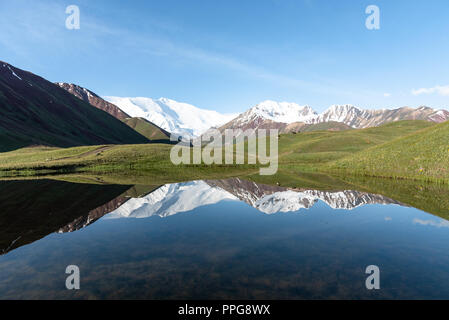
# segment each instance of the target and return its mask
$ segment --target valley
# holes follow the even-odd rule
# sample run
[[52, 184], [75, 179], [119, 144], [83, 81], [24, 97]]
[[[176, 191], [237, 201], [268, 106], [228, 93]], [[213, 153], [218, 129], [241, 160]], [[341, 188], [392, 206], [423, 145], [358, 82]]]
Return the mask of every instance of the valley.
[[445, 183], [449, 182], [449, 151], [447, 147], [449, 111], [435, 110], [428, 107], [372, 110], [364, 110], [351, 105], [334, 105], [320, 114], [307, 105], [266, 100], [241, 114], [224, 114], [168, 99], [101, 97], [92, 91], [77, 85], [60, 82], [54, 83], [3, 62], [0, 71], [0, 106], [4, 116], [0, 122], [0, 165], [0, 178], [18, 178], [74, 174], [85, 175], [119, 176], [123, 179], [151, 179], [160, 184], [193, 180], [254, 175], [261, 164], [226, 165], [220, 164], [174, 165], [170, 160], [170, 150], [176, 141], [170, 141], [170, 136], [189, 138], [198, 137], [209, 128], [217, 128], [222, 132], [226, 129], [278, 129], [280, 133], [278, 155], [279, 171], [275, 176], [256, 178], [266, 182], [294, 187], [297, 178], [307, 173], [341, 176], [376, 177]]
[[288, 319], [303, 312], [304, 300], [449, 300], [449, 93], [447, 51], [448, 1], [383, 1], [369, 5], [364, 1], [169, 1], [79, 1], [71, 4], [53, 0], [36, 1], [2, 1], [0, 17], [0, 300], [147, 300], [144, 311], [172, 318], [190, 314], [211, 318], [222, 315], [247, 316], [262, 314], [274, 319]]

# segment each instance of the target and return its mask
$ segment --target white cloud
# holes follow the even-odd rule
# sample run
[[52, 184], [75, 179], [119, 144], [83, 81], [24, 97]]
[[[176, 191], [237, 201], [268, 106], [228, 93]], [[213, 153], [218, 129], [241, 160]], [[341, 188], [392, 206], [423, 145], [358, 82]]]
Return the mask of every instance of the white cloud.
[[437, 86], [430, 88], [421, 88], [416, 90], [412, 90], [412, 94], [416, 96], [416, 95], [427, 94], [438, 94], [442, 96], [449, 96], [449, 85], [445, 86], [441, 86], [437, 85]]
[[392, 95], [389, 93], [384, 93], [383, 96], [385, 97], [389, 97]]

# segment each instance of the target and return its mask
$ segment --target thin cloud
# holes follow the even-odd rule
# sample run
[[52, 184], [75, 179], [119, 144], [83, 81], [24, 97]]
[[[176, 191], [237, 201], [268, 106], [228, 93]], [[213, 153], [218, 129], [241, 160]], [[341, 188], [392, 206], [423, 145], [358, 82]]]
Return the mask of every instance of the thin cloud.
[[422, 88], [414, 90], [412, 90], [412, 94], [416, 96], [418, 95], [427, 94], [437, 94], [443, 96], [449, 96], [449, 85], [443, 86], [441, 86], [437, 85], [437, 86], [429, 88]]

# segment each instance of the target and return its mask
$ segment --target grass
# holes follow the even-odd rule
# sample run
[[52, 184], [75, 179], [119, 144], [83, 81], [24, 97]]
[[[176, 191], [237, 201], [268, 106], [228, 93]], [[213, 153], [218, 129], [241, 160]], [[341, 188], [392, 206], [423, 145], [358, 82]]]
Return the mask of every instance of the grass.
[[406, 179], [423, 180], [437, 182], [449, 181], [449, 122], [445, 122], [410, 134], [376, 146], [369, 148], [364, 151], [342, 159], [330, 165], [330, 169], [338, 171], [343, 171], [350, 172], [354, 174], [378, 177], [389, 177], [399, 179]]
[[301, 131], [305, 132], [320, 131], [335, 131], [352, 130], [353, 128], [343, 123], [331, 121], [329, 122], [324, 122], [311, 125], [306, 125]]
[[[279, 146], [279, 167], [285, 176], [267, 178], [276, 184], [276, 180], [287, 181], [291, 180], [287, 172], [307, 172], [318, 176], [304, 177], [312, 184], [319, 180], [319, 173], [339, 173], [398, 178], [425, 178], [431, 181], [448, 178], [449, 154], [447, 139], [449, 135], [449, 123], [437, 125], [424, 121], [398, 121], [378, 127], [359, 130], [350, 130], [334, 132], [320, 131], [280, 135]], [[146, 144], [142, 145], [107, 145], [64, 148], [33, 147], [0, 154], [0, 177], [79, 173], [100, 174], [105, 175], [110, 174], [136, 178], [142, 176], [147, 180], [171, 182], [258, 174], [258, 165], [180, 165], [176, 166], [171, 163], [170, 156], [171, 145], [163, 144]]]
[[144, 176], [147, 181], [155, 180], [162, 183], [207, 178], [229, 177], [254, 172], [258, 169], [253, 165], [180, 165], [176, 166], [171, 163], [170, 156], [171, 145], [163, 144], [145, 144], [141, 145], [113, 145], [89, 146], [60, 149], [43, 147], [26, 148], [0, 154], [0, 176], [5, 177], [82, 173], [107, 175], [107, 174], [131, 177]]
[[362, 151], [369, 148], [392, 140], [399, 137], [433, 126], [432, 123], [424, 121], [400, 121], [387, 124], [382, 126], [358, 130], [350, 130], [335, 132], [308, 132], [297, 134], [280, 135], [279, 146], [279, 150], [280, 162], [282, 166], [291, 166], [307, 169], [314, 168], [322, 170], [324, 165]]
[[153, 142], [168, 143], [170, 142], [170, 134], [166, 131], [158, 127], [152, 123], [143, 118], [139, 118], [133, 117], [135, 118], [130, 118], [123, 120], [126, 124], [148, 139]]

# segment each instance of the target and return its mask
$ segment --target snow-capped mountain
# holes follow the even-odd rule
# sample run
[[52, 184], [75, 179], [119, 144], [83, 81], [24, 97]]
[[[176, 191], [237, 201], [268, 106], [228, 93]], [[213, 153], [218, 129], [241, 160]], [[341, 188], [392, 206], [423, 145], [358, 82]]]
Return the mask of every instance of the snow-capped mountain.
[[285, 123], [300, 122], [306, 122], [311, 120], [315, 118], [317, 114], [311, 107], [306, 105], [302, 106], [295, 103], [285, 102], [278, 102], [267, 100], [253, 107], [246, 112], [242, 114], [240, 119], [242, 124], [246, 121], [250, 121], [255, 118], [258, 117], [273, 121]]
[[145, 218], [153, 216], [166, 217], [182, 212], [187, 212], [199, 207], [217, 203], [224, 200], [237, 201], [243, 201], [265, 214], [271, 214], [281, 212], [292, 212], [313, 207], [318, 201], [322, 201], [332, 208], [350, 210], [366, 204], [403, 204], [383, 196], [349, 190], [334, 192], [330, 192], [314, 190], [306, 190], [300, 191], [274, 186], [264, 185], [235, 178], [223, 180], [198, 181], [165, 185], [144, 197], [140, 198], [132, 198], [117, 209], [106, 216], [105, 219], [124, 218]]
[[404, 107], [396, 109], [364, 110], [352, 105], [334, 105], [307, 123], [318, 123], [334, 121], [343, 123], [354, 128], [364, 128], [378, 126], [388, 122], [404, 120], [425, 120], [435, 122], [441, 122], [449, 120], [449, 112], [445, 110], [437, 110], [423, 106], [416, 108]]
[[236, 114], [222, 114], [218, 112], [199, 108], [189, 104], [179, 102], [165, 98], [155, 99], [140, 97], [135, 98], [115, 97], [103, 97], [108, 101], [113, 104], [118, 106], [122, 110], [133, 117], [141, 117], [172, 133], [180, 135], [186, 138], [195, 137], [199, 136], [212, 127], [218, 127], [236, 117]]
[[241, 114], [231, 121], [220, 127], [220, 130], [231, 129], [240, 129], [244, 130], [251, 129], [281, 129], [288, 124], [296, 122], [301, 122], [303, 123], [311, 121], [316, 118], [318, 114], [309, 106], [302, 106], [295, 103], [285, 102], [277, 102], [269, 100], [260, 103]]
[[323, 112], [319, 114], [307, 105], [301, 105], [290, 102], [279, 102], [268, 100], [262, 102], [254, 106], [242, 114], [222, 114], [216, 111], [201, 109], [189, 104], [179, 102], [165, 98], [156, 99], [137, 97], [138, 98], [106, 97], [104, 99], [117, 106], [125, 113], [133, 117], [141, 117], [153, 123], [166, 131], [188, 138], [197, 138], [211, 128], [218, 128], [222, 132], [226, 129], [278, 129], [282, 132], [290, 132], [292, 128], [298, 131], [315, 125], [321, 123], [341, 123], [353, 128], [364, 128], [378, 126], [391, 121], [408, 120], [425, 120], [435, 122], [441, 122], [449, 120], [449, 111], [443, 110], [437, 110], [427, 107], [412, 108], [406, 107], [395, 109], [365, 110], [352, 105], [333, 105]]
[[251, 108], [234, 119], [220, 127], [221, 132], [227, 129], [277, 129], [284, 131], [290, 127], [294, 126], [301, 130], [304, 124], [311, 125], [322, 123], [336, 122], [341, 123], [353, 128], [364, 128], [378, 126], [388, 122], [403, 120], [425, 120], [435, 122], [441, 122], [449, 120], [449, 111], [443, 110], [437, 110], [423, 106], [415, 109], [406, 107], [395, 109], [368, 110], [362, 109], [352, 105], [333, 105], [320, 114], [316, 112], [309, 106], [301, 106], [295, 103], [281, 102], [276, 102], [267, 100]]

